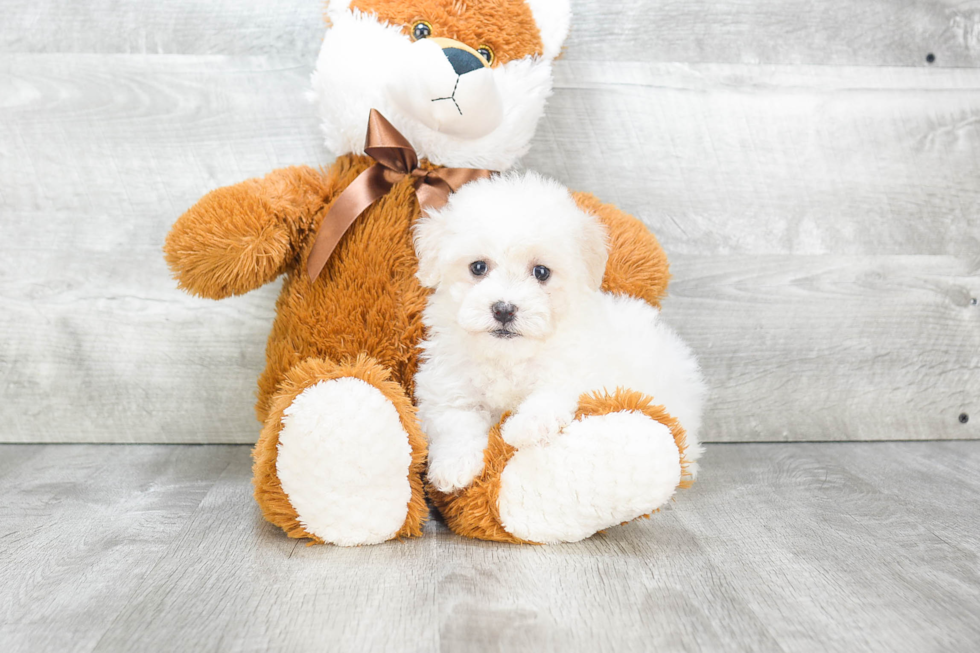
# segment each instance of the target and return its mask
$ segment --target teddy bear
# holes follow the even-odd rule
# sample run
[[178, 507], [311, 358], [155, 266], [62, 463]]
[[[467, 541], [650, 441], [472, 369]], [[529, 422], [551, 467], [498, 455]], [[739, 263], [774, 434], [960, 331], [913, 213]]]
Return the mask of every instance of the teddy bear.
[[[469, 3], [452, 0], [336, 0], [326, 7], [327, 28], [311, 82], [327, 148], [338, 156], [330, 168], [291, 167], [208, 193], [177, 220], [167, 237], [163, 252], [180, 288], [200, 297], [219, 299], [244, 293], [284, 277], [257, 391], [256, 415], [263, 427], [253, 451], [254, 496], [265, 518], [291, 537], [349, 547], [419, 536], [428, 514], [426, 491], [452, 531], [464, 536], [504, 542], [552, 542], [552, 515], [571, 512], [601, 515], [562, 540], [577, 539], [655, 511], [676, 488], [690, 484], [697, 452], [685, 439], [698, 424], [681, 424], [651, 397], [627, 388], [597, 389], [581, 398], [576, 415], [591, 446], [519, 451], [500, 438], [500, 422], [489, 430], [483, 468], [468, 486], [444, 493], [425, 483], [427, 442], [416, 415], [414, 388], [428, 290], [420, 284], [411, 230], [426, 208], [439, 206], [466, 182], [513, 168], [529, 146], [552, 89], [552, 67], [569, 29], [570, 11], [567, 0], [497, 0]], [[574, 202], [604, 223], [610, 250], [601, 288], [607, 292], [634, 296], [658, 308], [669, 278], [667, 259], [659, 243], [640, 221], [586, 193], [575, 193]], [[650, 472], [649, 447], [623, 434], [656, 422], [662, 424], [657, 497], [623, 506], [633, 478]]]

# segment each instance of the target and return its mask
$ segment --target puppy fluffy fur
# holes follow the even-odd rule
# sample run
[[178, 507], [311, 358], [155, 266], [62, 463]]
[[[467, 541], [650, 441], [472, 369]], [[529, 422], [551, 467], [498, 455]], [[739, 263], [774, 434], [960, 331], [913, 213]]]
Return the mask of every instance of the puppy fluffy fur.
[[[424, 314], [427, 336], [416, 380], [418, 414], [429, 441], [428, 481], [442, 493], [464, 488], [481, 472], [490, 428], [507, 412], [515, 413], [505, 422], [501, 436], [516, 449], [547, 445], [573, 419], [581, 395], [595, 390], [626, 388], [650, 395], [686, 428], [689, 448], [686, 455], [692, 463], [700, 453], [697, 437], [705, 389], [695, 357], [685, 343], [661, 321], [658, 310], [638, 299], [600, 292], [607, 256], [606, 234], [598, 219], [579, 209], [565, 188], [534, 173], [506, 175], [468, 185], [453, 195], [447, 207], [418, 221], [414, 235], [421, 283], [433, 290]], [[493, 316], [497, 302], [514, 306], [511, 320], [503, 324]], [[540, 280], [542, 266], [549, 273]]]

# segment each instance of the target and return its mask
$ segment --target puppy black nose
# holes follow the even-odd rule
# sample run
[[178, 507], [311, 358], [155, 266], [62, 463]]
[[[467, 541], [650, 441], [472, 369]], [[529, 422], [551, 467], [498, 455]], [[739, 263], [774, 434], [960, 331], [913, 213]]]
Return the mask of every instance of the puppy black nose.
[[487, 66], [479, 57], [468, 51], [459, 48], [449, 47], [443, 49], [443, 53], [449, 61], [457, 75], [462, 75]]
[[517, 307], [512, 304], [499, 301], [491, 306], [494, 319], [502, 324], [507, 324], [513, 321], [516, 317]]

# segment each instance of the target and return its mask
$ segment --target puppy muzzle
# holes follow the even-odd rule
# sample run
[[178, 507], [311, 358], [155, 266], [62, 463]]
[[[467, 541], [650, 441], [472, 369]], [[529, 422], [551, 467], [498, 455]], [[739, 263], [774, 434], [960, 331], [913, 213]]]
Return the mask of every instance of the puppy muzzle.
[[491, 307], [491, 312], [495, 321], [503, 325], [506, 325], [512, 322], [516, 319], [517, 311], [517, 307], [513, 304], [502, 301], [496, 301]]
[[429, 38], [413, 42], [409, 55], [402, 62], [393, 62], [396, 70], [388, 90], [390, 98], [398, 108], [434, 131], [466, 139], [477, 139], [490, 133], [503, 122], [503, 100], [492, 69], [475, 50], [460, 42], [442, 38]]
[[516, 319], [517, 315], [517, 307], [513, 304], [502, 301], [497, 301], [492, 305], [490, 310], [494, 320], [501, 326], [490, 331], [494, 337], [508, 339], [521, 335], [513, 329], [513, 323]]

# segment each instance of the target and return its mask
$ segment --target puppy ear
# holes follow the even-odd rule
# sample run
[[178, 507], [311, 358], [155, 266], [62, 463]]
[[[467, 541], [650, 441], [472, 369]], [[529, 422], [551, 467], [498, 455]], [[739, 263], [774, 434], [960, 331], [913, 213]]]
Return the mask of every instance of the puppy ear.
[[600, 289], [604, 277], [608, 256], [608, 234], [606, 229], [595, 216], [588, 214], [588, 218], [584, 223], [580, 235], [582, 256], [587, 275], [587, 281], [589, 288], [595, 291]]
[[445, 222], [436, 210], [425, 214], [417, 221], [414, 227], [414, 244], [418, 262], [418, 271], [416, 275], [423, 286], [432, 289], [436, 288], [441, 281], [440, 266], [440, 252], [446, 229]]

